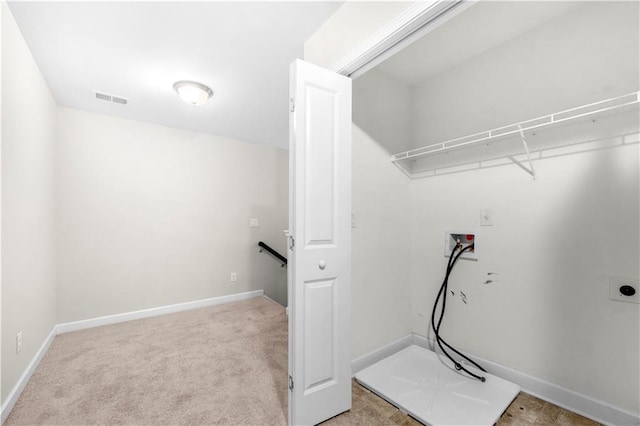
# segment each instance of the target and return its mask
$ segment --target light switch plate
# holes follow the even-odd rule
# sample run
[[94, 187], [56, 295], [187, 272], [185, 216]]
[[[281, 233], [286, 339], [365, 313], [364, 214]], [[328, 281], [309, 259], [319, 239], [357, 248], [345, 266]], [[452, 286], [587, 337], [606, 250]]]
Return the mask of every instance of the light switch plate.
[[257, 218], [250, 218], [249, 221], [249, 227], [258, 227], [259, 225], [259, 219]]

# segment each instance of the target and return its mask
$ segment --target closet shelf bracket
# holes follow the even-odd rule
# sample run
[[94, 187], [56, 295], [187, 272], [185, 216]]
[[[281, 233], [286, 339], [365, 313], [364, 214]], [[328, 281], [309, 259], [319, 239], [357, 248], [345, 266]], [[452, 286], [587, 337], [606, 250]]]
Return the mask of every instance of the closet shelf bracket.
[[524, 150], [526, 154], [529, 165], [529, 168], [523, 167], [532, 177], [535, 181], [536, 175], [535, 170], [533, 164], [530, 153], [527, 141], [523, 130], [521, 125], [519, 124], [518, 123], [518, 127], [520, 135]]

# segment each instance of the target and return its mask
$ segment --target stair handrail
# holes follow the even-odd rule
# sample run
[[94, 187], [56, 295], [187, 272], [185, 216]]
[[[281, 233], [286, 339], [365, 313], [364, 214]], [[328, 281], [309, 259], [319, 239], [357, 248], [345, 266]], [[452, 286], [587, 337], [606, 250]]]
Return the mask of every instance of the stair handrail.
[[275, 250], [265, 243], [259, 240], [258, 244], [260, 254], [264, 249], [268, 252], [281, 262], [281, 267], [283, 267], [287, 265], [287, 259]]

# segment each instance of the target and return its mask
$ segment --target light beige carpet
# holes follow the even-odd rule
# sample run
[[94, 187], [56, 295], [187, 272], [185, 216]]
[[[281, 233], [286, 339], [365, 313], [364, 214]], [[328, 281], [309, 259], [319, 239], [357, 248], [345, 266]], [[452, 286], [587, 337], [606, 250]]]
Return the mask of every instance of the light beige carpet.
[[286, 425], [287, 401], [287, 318], [282, 307], [262, 297], [240, 302], [80, 331], [57, 336], [6, 421], [5, 425], [120, 424], [134, 425], [184, 424]]

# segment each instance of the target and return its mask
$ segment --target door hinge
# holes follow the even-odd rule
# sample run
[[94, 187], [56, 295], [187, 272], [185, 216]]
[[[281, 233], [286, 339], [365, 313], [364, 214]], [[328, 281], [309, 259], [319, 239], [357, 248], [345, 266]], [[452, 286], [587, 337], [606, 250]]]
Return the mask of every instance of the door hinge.
[[293, 251], [295, 246], [295, 241], [293, 236], [289, 236], [289, 249]]
[[295, 112], [295, 100], [294, 98], [290, 98], [290, 112]]
[[294, 383], [293, 379], [289, 374], [289, 390], [291, 390], [291, 392], [294, 388]]

